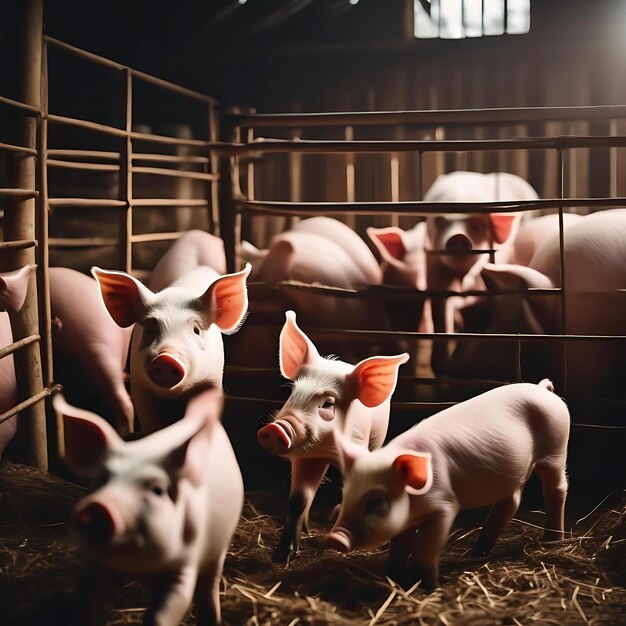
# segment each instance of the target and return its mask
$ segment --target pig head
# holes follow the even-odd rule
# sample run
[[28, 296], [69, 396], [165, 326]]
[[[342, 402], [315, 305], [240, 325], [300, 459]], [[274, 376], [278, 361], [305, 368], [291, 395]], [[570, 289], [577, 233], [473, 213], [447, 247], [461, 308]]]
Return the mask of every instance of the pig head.
[[[37, 266], [27, 265], [16, 271], [0, 274], [0, 347], [4, 347], [13, 343], [13, 338], [9, 313], [17, 314], [25, 301], [30, 276]], [[4, 413], [17, 404], [17, 391], [13, 355], [9, 354], [0, 360], [0, 413]], [[0, 457], [17, 431], [18, 416], [15, 415], [0, 423]]]
[[274, 561], [285, 562], [297, 550], [302, 526], [307, 523], [311, 502], [330, 463], [341, 468], [341, 459], [336, 444], [335, 431], [339, 430], [356, 446], [368, 450], [382, 445], [388, 426], [390, 398], [396, 386], [399, 366], [408, 360], [408, 355], [370, 357], [354, 366], [342, 361], [322, 358], [313, 344], [297, 325], [295, 313], [289, 310], [281, 333], [279, 358], [281, 375], [293, 381], [292, 393], [283, 407], [257, 433], [258, 442], [269, 451], [289, 459], [292, 467], [292, 476], [288, 518], [274, 556]]
[[160, 292], [154, 293], [137, 280], [123, 272], [102, 270], [95, 267], [91, 270], [99, 283], [104, 303], [114, 321], [123, 328], [134, 324], [130, 353], [131, 395], [143, 429], [151, 432], [175, 419], [182, 417], [189, 394], [206, 387], [221, 387], [224, 363], [223, 344], [221, 334], [235, 333], [243, 321], [248, 305], [246, 282], [250, 269], [249, 265], [241, 272], [218, 277], [211, 268], [200, 267]]
[[[238, 520], [243, 500], [243, 486], [240, 472], [231, 447], [219, 421], [222, 402], [221, 390], [213, 389], [200, 393], [189, 401], [185, 417], [165, 428], [136, 441], [124, 442], [108, 424], [97, 415], [68, 405], [60, 395], [52, 400], [56, 410], [64, 416], [66, 461], [77, 474], [94, 479], [99, 486], [75, 506], [72, 519], [92, 558], [101, 569], [101, 578], [110, 582], [119, 577], [139, 579], [152, 587], [153, 595], [145, 623], [171, 625], [180, 624], [195, 594], [199, 623], [216, 624], [220, 622], [219, 583], [225, 554]], [[83, 617], [96, 613], [101, 607], [90, 605], [95, 598], [78, 598], [86, 604]], [[93, 579], [89, 595], [96, 596]]]
[[[626, 210], [600, 212], [580, 218], [567, 227], [564, 234], [565, 292], [565, 317], [564, 321], [558, 290], [552, 295], [533, 295], [533, 289], [556, 289], [561, 286], [560, 267], [560, 251], [558, 235], [554, 235], [535, 253], [529, 267], [511, 264], [487, 264], [482, 270], [481, 277], [491, 292], [505, 290], [513, 293], [492, 298], [491, 319], [485, 333], [501, 333], [623, 335], [623, 320], [626, 313], [626, 301], [622, 290], [626, 285], [626, 251], [623, 244], [626, 237]], [[602, 393], [613, 395], [618, 391], [618, 382], [614, 378], [625, 355], [618, 342], [568, 341], [564, 370], [561, 361], [563, 353], [554, 342], [547, 347], [529, 342], [522, 355], [523, 378], [538, 380], [545, 371], [558, 382], [565, 371], [569, 391], [582, 395]], [[451, 373], [460, 376], [488, 378], [508, 378], [514, 374], [515, 344], [506, 341], [483, 344], [478, 339], [459, 343], [451, 361]]]

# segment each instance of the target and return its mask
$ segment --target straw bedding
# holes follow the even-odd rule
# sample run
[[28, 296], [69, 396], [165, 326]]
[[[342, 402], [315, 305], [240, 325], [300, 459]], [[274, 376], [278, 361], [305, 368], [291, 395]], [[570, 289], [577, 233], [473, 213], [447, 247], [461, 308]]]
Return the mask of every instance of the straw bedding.
[[[395, 626], [435, 624], [473, 626], [533, 624], [623, 626], [626, 622], [626, 498], [611, 497], [580, 519], [568, 520], [568, 538], [549, 546], [539, 544], [541, 512], [521, 511], [489, 557], [473, 558], [469, 552], [480, 518], [462, 520], [451, 535], [441, 565], [442, 587], [428, 595], [417, 586], [407, 591], [382, 576], [386, 550], [341, 555], [324, 549], [323, 530], [329, 526], [322, 516], [313, 525], [313, 532], [302, 540], [300, 555], [286, 567], [270, 563], [281, 520], [275, 512], [285, 505], [276, 494], [250, 494], [226, 565], [223, 583], [222, 610], [227, 625], [366, 625]], [[85, 567], [84, 554], [67, 520], [70, 508], [83, 492], [83, 488], [20, 465], [6, 465], [0, 471], [0, 625], [65, 624], [74, 589]], [[147, 593], [139, 586], [131, 583], [114, 599], [108, 622], [115, 625], [141, 623]], [[184, 623], [195, 624], [192, 613]]]

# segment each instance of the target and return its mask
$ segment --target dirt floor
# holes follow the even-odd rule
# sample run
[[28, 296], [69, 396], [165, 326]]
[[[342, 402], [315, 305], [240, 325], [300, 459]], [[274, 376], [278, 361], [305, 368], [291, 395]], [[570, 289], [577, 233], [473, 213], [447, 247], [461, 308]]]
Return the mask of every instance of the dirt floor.
[[[228, 558], [223, 581], [222, 608], [225, 623], [231, 625], [414, 625], [568, 625], [625, 626], [626, 618], [626, 498], [613, 494], [578, 518], [568, 520], [568, 538], [548, 547], [539, 543], [542, 512], [521, 510], [489, 558], [470, 557], [470, 548], [480, 521], [475, 515], [462, 519], [451, 535], [441, 566], [443, 586], [431, 594], [417, 588], [404, 590], [382, 576], [385, 550], [345, 555], [326, 550], [323, 540], [326, 511], [319, 511], [311, 535], [303, 539], [300, 553], [287, 567], [271, 564], [272, 549], [277, 539], [285, 503], [277, 494], [249, 494], [244, 513]], [[4, 626], [65, 625], [77, 583], [85, 567], [84, 553], [67, 519], [70, 509], [84, 491], [81, 487], [23, 466], [9, 464], [0, 468], [0, 623]], [[115, 625], [141, 623], [147, 594], [137, 584], [130, 584], [114, 600], [108, 623]], [[192, 613], [183, 624], [195, 624]]]

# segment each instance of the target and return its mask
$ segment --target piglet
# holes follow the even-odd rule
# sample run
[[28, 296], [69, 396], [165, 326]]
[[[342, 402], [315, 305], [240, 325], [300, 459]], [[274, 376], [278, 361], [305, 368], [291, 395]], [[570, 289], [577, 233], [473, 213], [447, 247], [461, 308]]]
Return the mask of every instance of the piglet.
[[355, 445], [365, 450], [381, 447], [387, 432], [391, 397], [396, 385], [399, 366], [408, 360], [408, 355], [369, 357], [355, 366], [339, 360], [322, 358], [311, 341], [296, 324], [296, 314], [288, 310], [279, 341], [279, 358], [281, 374], [294, 382], [291, 396], [269, 423], [262, 426], [257, 433], [258, 442], [268, 450], [291, 461], [292, 475], [287, 521], [273, 557], [275, 562], [286, 562], [298, 550], [300, 533], [303, 525], [307, 526], [310, 507], [318, 487], [330, 464], [339, 466], [340, 458], [334, 435], [336, 429]]
[[[31, 273], [35, 270], [36, 265], [27, 265], [16, 271], [0, 274], [0, 349], [14, 342], [8, 312], [17, 313], [21, 308], [24, 302]], [[0, 359], [0, 413], [7, 411], [17, 404], [16, 378], [14, 366], [13, 355], [10, 354]], [[4, 452], [5, 448], [13, 438], [17, 430], [17, 415], [11, 417], [0, 424], [0, 455]]]
[[520, 383], [496, 388], [431, 416], [389, 442], [385, 447], [368, 454], [346, 441], [343, 445], [345, 480], [342, 504], [336, 523], [328, 538], [331, 545], [341, 551], [379, 546], [391, 540], [387, 568], [390, 575], [399, 579], [410, 550], [423, 586], [431, 588], [439, 584], [438, 568], [440, 555], [454, 520], [460, 510], [492, 504], [492, 508], [479, 536], [476, 547], [478, 554], [489, 551], [519, 506], [522, 487], [534, 470], [542, 482], [545, 509], [544, 540], [559, 540], [563, 535], [567, 482], [565, 470], [570, 418], [566, 404], [553, 393], [552, 383], [545, 378], [538, 384]]
[[251, 268], [248, 264], [245, 269], [237, 273], [219, 276], [215, 270], [207, 266], [198, 266], [161, 291], [155, 293], [131, 276], [121, 271], [108, 271], [95, 267], [91, 270], [99, 283], [104, 303], [114, 321], [123, 329], [135, 323], [132, 335], [130, 354], [130, 372], [131, 396], [143, 430], [151, 432], [184, 414], [186, 403], [190, 395], [205, 387], [221, 387], [224, 364], [224, 351], [221, 333], [235, 333], [244, 319], [248, 304], [246, 280]]
[[[100, 393], [105, 403], [111, 407], [118, 432], [123, 435], [134, 430], [134, 407], [125, 386], [125, 369], [132, 328], [120, 328], [111, 318], [102, 301], [98, 283], [90, 277], [69, 268], [50, 268], [50, 292], [52, 316], [58, 321], [53, 336], [54, 349], [70, 356], [78, 362], [89, 375], [91, 383]], [[68, 388], [72, 381], [62, 382]]]
[[144, 619], [144, 625], [174, 626], [182, 621], [194, 597], [199, 624], [220, 624], [219, 584], [225, 557], [239, 518], [243, 503], [243, 481], [230, 442], [219, 420], [222, 404], [222, 390], [212, 389], [201, 393], [190, 400], [184, 418], [165, 428], [142, 439], [125, 443], [103, 419], [94, 414], [71, 406], [58, 394], [53, 401], [55, 409], [64, 416], [66, 461], [77, 474], [94, 479], [99, 487], [76, 504], [72, 519], [96, 565], [84, 586], [81, 622], [92, 625], [97, 619], [113, 585], [126, 579], [136, 579], [147, 584], [152, 590], [152, 600]]

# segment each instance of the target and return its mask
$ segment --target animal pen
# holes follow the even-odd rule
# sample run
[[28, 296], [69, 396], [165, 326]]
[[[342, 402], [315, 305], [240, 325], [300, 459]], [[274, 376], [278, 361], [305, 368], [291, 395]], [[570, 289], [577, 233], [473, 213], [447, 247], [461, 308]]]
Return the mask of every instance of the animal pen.
[[[242, 107], [226, 109], [212, 98], [43, 35], [41, 4], [31, 1], [22, 61], [20, 99], [0, 96], [1, 118], [10, 122], [0, 131], [0, 149], [8, 172], [0, 193], [3, 211], [0, 261], [5, 272], [36, 262], [37, 269], [22, 310], [10, 318], [15, 343], [0, 348], [0, 358], [14, 355], [19, 404], [0, 415], [0, 423], [19, 412], [19, 441], [1, 475], [2, 504], [0, 579], [3, 591], [2, 623], [61, 623], [77, 573], [83, 568], [79, 547], [67, 524], [68, 510], [84, 489], [45, 472], [65, 475], [62, 463], [62, 425], [46, 400], [59, 387], [54, 368], [48, 268], [60, 263], [85, 271], [93, 264], [124, 270], [144, 279], [168, 245], [186, 230], [197, 227], [224, 238], [229, 272], [242, 268], [238, 252], [243, 238], [265, 247], [274, 235], [304, 216], [335, 216], [363, 234], [365, 226], [410, 225], [429, 214], [558, 211], [561, 252], [561, 287], [533, 291], [532, 295], [560, 300], [562, 335], [505, 335], [420, 333], [387, 329], [305, 328], [312, 340], [388, 344], [400, 340], [423, 346], [428, 342], [480, 340], [487, 351], [492, 341], [507, 340], [515, 345], [514, 380], [522, 380], [523, 344], [551, 341], [563, 355], [572, 342], [625, 342], [624, 336], [576, 336], [567, 333], [568, 313], [564, 303], [569, 281], [563, 253], [563, 211], [588, 212], [626, 206], [626, 189], [620, 148], [626, 147], [626, 106], [264, 114]], [[304, 541], [303, 553], [286, 568], [270, 567], [270, 551], [277, 538], [282, 510], [268, 490], [286, 479], [285, 465], [260, 450], [253, 435], [256, 418], [285, 401], [277, 369], [227, 365], [225, 420], [250, 494], [226, 567], [223, 603], [224, 619], [230, 624], [529, 624], [626, 623], [624, 502], [611, 500], [587, 518], [591, 503], [624, 486], [625, 400], [618, 398], [581, 398], [564, 382], [557, 392], [569, 402], [573, 420], [569, 462], [573, 497], [569, 537], [552, 548], [541, 547], [535, 537], [540, 515], [526, 509], [489, 560], [466, 556], [477, 521], [469, 516], [451, 536], [443, 566], [446, 585], [429, 596], [401, 588], [381, 575], [381, 551], [338, 557], [323, 551], [324, 517], [314, 512], [314, 533]], [[438, 175], [454, 169], [513, 172], [541, 183], [543, 199], [481, 203], [425, 203], [422, 194]], [[424, 417], [504, 381], [437, 378], [418, 370], [402, 374], [392, 407], [391, 429], [398, 432]], [[48, 111], [49, 94], [55, 87], [54, 59], [72, 56], [84, 78], [107, 75], [108, 97], [119, 123], [93, 121], [88, 110], [71, 116]], [[246, 324], [278, 329], [284, 317], [255, 311], [255, 295], [300, 290], [335, 298], [390, 299], [397, 303], [483, 293], [435, 292], [379, 285], [355, 292], [319, 284], [250, 284], [251, 314]], [[138, 623], [141, 619], [142, 591], [125, 587], [111, 623]], [[608, 166], [607, 186], [601, 194], [591, 195], [591, 155]], [[158, 93], [168, 103], [146, 122], [137, 113], [137, 102]], [[378, 197], [365, 197], [359, 181], [374, 175]], [[337, 485], [325, 486], [327, 500], [336, 498]], [[471, 252], [494, 256], [493, 248]]]

